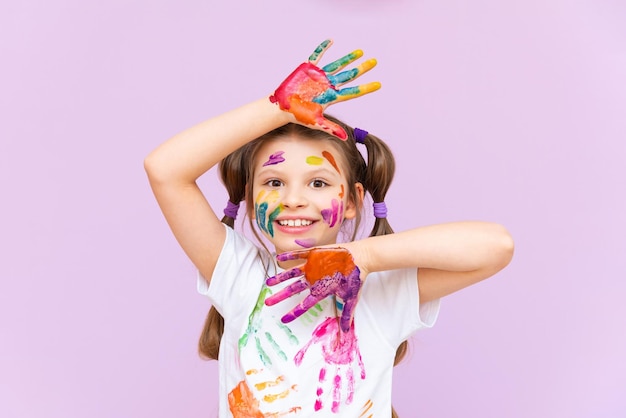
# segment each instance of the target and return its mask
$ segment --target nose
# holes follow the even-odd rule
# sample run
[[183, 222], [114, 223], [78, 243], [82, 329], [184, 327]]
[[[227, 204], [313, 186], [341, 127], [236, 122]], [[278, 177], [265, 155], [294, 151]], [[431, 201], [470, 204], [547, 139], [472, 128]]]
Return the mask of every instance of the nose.
[[286, 188], [283, 192], [283, 198], [282, 203], [285, 208], [290, 208], [292, 209], [304, 207], [308, 204], [305, 194], [301, 188], [292, 186]]

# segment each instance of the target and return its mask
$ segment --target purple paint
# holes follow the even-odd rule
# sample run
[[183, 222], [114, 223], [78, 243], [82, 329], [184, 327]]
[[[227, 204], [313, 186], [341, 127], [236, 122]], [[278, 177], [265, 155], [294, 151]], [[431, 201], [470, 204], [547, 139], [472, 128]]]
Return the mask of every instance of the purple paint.
[[334, 198], [331, 203], [332, 207], [328, 209], [323, 209], [321, 212], [322, 217], [325, 222], [329, 224], [330, 227], [333, 227], [337, 222], [339, 218], [339, 209], [341, 206], [341, 213], [343, 213], [343, 201], [340, 206], [339, 202]]
[[278, 151], [270, 155], [268, 161], [263, 164], [263, 166], [274, 165], [278, 164], [285, 161], [285, 160], [282, 156], [284, 153], [284, 151]]
[[306, 248], [310, 248], [315, 246], [315, 240], [313, 239], [301, 239], [303, 240], [297, 239], [296, 238], [295, 243], [302, 247]]

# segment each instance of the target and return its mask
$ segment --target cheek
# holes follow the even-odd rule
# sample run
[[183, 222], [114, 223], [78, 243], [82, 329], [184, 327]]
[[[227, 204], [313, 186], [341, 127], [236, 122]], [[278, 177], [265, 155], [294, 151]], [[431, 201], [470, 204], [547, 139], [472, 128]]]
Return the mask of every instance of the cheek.
[[283, 206], [280, 202], [280, 194], [276, 191], [272, 191], [268, 193], [261, 191], [255, 200], [254, 209], [254, 214], [256, 222], [259, 228], [273, 237], [274, 236], [273, 223], [283, 209]]
[[336, 226], [340, 226], [343, 220], [344, 205], [343, 200], [332, 199], [330, 207], [322, 210], [321, 213], [324, 222], [328, 224], [331, 228]]

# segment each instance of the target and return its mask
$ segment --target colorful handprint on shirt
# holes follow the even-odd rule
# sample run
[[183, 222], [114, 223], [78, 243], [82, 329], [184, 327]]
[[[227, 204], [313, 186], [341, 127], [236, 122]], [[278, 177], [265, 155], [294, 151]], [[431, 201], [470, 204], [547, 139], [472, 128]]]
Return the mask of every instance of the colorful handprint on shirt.
[[288, 252], [277, 256], [277, 261], [284, 261], [300, 259], [306, 259], [305, 264], [283, 272], [267, 279], [265, 284], [272, 286], [298, 276], [305, 276], [265, 300], [265, 304], [270, 306], [280, 302], [295, 294], [299, 293], [308, 288], [311, 292], [302, 301], [288, 313], [282, 317], [282, 322], [289, 323], [303, 314], [321, 300], [329, 296], [337, 296], [344, 305], [340, 321], [340, 327], [343, 332], [348, 332], [351, 326], [355, 308], [359, 297], [362, 285], [359, 268], [355, 265], [351, 254], [346, 248], [313, 248], [311, 249]]
[[[263, 364], [267, 366], [272, 364], [271, 356], [267, 353], [270, 348], [275, 355], [283, 361], [287, 361], [287, 356], [281, 347], [276, 341], [273, 335], [268, 330], [260, 335], [262, 328], [262, 318], [260, 314], [265, 302], [267, 295], [271, 293], [270, 289], [264, 286], [260, 293], [254, 308], [248, 319], [248, 325], [246, 330], [239, 340], [238, 345], [240, 352], [249, 342], [251, 336], [253, 336], [258, 354]], [[288, 327], [276, 320], [277, 331], [282, 331], [292, 345], [297, 345], [299, 342], [297, 338]]]
[[355, 98], [380, 89], [380, 83], [372, 82], [357, 86], [340, 89], [338, 87], [358, 77], [373, 68], [376, 64], [376, 59], [367, 60], [355, 68], [340, 72], [339, 71], [363, 55], [363, 51], [357, 50], [321, 68], [316, 65], [325, 52], [332, 44], [332, 40], [326, 40], [320, 44], [306, 62], [297, 67], [280, 85], [270, 97], [271, 103], [277, 103], [282, 110], [292, 113], [298, 121], [306, 125], [320, 128], [344, 140], [348, 137], [345, 130], [337, 124], [326, 119], [323, 115], [324, 108], [335, 103]]
[[260, 404], [259, 400], [255, 398], [253, 391], [247, 385], [246, 381], [241, 381], [228, 395], [229, 408], [234, 418], [276, 418], [291, 414], [296, 414], [302, 409], [299, 407], [294, 407], [285, 412], [262, 412], [260, 408]]
[[[347, 332], [340, 332], [335, 318], [329, 317], [313, 331], [311, 340], [298, 352], [294, 358], [296, 365], [300, 365], [312, 344], [319, 344], [326, 366], [321, 368], [319, 372], [319, 384], [316, 392], [317, 396], [314, 408], [317, 412], [324, 407], [324, 399], [328, 397], [329, 390], [332, 401], [331, 408], [333, 413], [338, 413], [342, 400], [346, 404], [351, 404], [354, 396], [355, 376], [355, 369], [358, 365], [357, 373], [361, 380], [365, 379], [366, 375], [353, 325]], [[334, 366], [334, 374], [330, 377], [327, 368], [330, 364]]]

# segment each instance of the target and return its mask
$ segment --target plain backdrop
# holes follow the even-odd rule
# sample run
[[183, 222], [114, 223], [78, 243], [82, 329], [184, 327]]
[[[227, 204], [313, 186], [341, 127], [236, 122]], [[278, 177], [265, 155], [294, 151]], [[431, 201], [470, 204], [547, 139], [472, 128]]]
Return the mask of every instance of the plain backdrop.
[[[199, 360], [195, 346], [209, 303], [195, 292], [195, 270], [175, 242], [151, 194], [142, 164], [151, 149], [186, 127], [269, 93], [326, 37], [336, 40], [322, 62], [329, 62], [358, 47], [380, 64], [360, 81], [382, 81], [380, 92], [332, 107], [330, 112], [387, 140], [398, 159], [398, 174], [387, 199], [390, 223], [398, 230], [439, 222], [468, 219], [489, 220], [506, 224], [517, 242], [514, 261], [496, 277], [444, 299], [437, 326], [413, 337], [410, 357], [395, 371], [394, 404], [403, 417], [447, 418], [468, 417], [495, 418], [617, 418], [626, 416], [626, 262], [624, 238], [626, 231], [626, 4], [618, 0], [390, 0], [247, 1], [113, 0], [99, 2], [72, 0], [19, 0], [0, 3], [0, 412], [2, 418], [45, 418], [217, 417], [216, 363]], [[227, 199], [213, 171], [199, 181], [209, 200], [220, 210]]]

